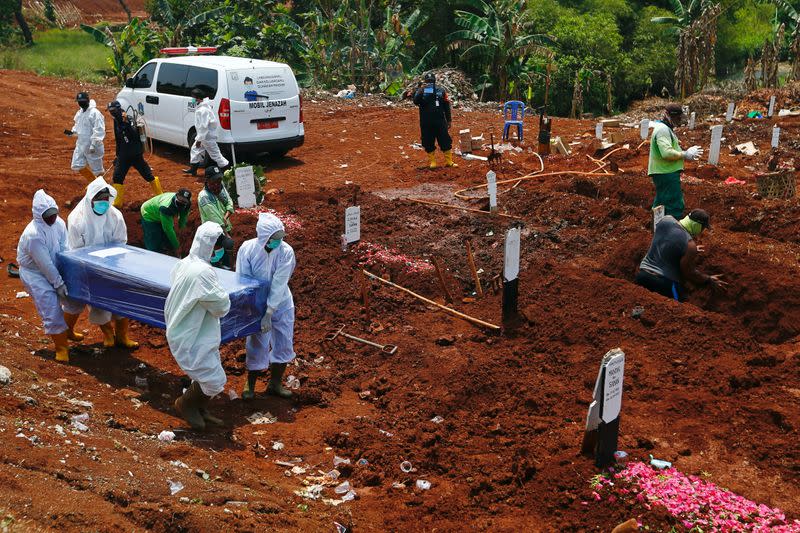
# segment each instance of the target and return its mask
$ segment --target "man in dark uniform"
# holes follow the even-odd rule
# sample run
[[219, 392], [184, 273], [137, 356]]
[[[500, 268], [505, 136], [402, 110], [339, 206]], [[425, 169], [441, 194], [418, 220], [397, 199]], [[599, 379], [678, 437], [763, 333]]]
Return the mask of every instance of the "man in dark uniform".
[[144, 149], [137, 127], [131, 123], [127, 114], [123, 111], [120, 103], [116, 100], [109, 103], [107, 107], [108, 111], [112, 115], [116, 146], [115, 166], [113, 176], [113, 185], [117, 192], [114, 207], [121, 208], [124, 190], [124, 180], [131, 166], [135, 167], [142, 177], [150, 184], [155, 196], [163, 193], [159, 178], [154, 175], [150, 167], [143, 157]]
[[437, 141], [445, 156], [445, 162], [448, 167], [458, 166], [453, 162], [452, 153], [452, 140], [448, 132], [452, 122], [449, 98], [445, 90], [441, 88], [437, 88], [435, 84], [435, 75], [430, 72], [424, 75], [424, 83], [416, 91], [414, 95], [414, 103], [419, 106], [421, 135], [422, 145], [429, 157], [429, 168], [436, 168], [435, 151]]

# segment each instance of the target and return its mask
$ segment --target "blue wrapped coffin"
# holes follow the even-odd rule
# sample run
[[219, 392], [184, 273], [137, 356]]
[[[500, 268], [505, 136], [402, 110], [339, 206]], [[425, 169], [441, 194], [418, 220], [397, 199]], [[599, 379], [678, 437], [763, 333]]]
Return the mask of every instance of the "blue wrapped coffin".
[[[58, 254], [58, 267], [71, 298], [127, 318], [156, 327], [165, 329], [164, 305], [170, 289], [170, 273], [179, 260], [173, 257], [126, 245], [92, 246]], [[228, 293], [231, 301], [230, 313], [221, 319], [222, 343], [260, 332], [260, 323], [266, 304], [269, 291], [269, 283], [221, 269], [215, 269], [219, 282]]]

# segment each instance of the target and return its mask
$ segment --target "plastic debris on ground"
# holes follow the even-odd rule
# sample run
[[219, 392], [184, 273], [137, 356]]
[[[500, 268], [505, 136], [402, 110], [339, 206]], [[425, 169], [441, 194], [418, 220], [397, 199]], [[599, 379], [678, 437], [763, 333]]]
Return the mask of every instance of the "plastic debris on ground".
[[321, 497], [321, 494], [325, 486], [317, 484], [318, 485], [311, 485], [294, 491], [294, 494], [306, 499], [317, 500]]
[[660, 469], [667, 469], [672, 467], [672, 462], [656, 459], [650, 454], [650, 464], [654, 467]]
[[287, 388], [294, 390], [298, 390], [300, 387], [300, 381], [297, 377], [293, 375], [289, 375], [286, 380], [286, 384]]
[[175, 433], [171, 431], [165, 430], [164, 430], [160, 432], [158, 436], [158, 440], [164, 442], [172, 442], [175, 438]]
[[228, 392], [229, 399], [232, 401], [239, 399], [239, 397], [236, 391], [232, 389], [231, 388]]
[[740, 180], [732, 176], [729, 176], [723, 183], [726, 185], [745, 185], [746, 181]]
[[84, 424], [84, 422], [88, 421], [89, 417], [88, 413], [83, 413], [78, 415], [74, 415], [71, 419], [71, 424], [73, 428], [79, 431], [85, 432], [89, 430], [89, 427]]
[[10, 384], [12, 376], [11, 372], [8, 368], [4, 366], [0, 366], [0, 384], [5, 385]]
[[413, 466], [411, 462], [407, 461], [403, 461], [400, 465], [400, 467], [401, 471], [405, 473], [409, 473], [413, 471]]
[[342, 501], [347, 502], [345, 501], [350, 501], [354, 500], [357, 496], [357, 494], [354, 490], [350, 490], [341, 497]]
[[263, 413], [259, 412], [256, 412], [246, 418], [252, 424], [258, 425], [265, 424], [271, 424], [277, 422], [277, 417], [268, 412]]
[[623, 465], [623, 466], [627, 464], [629, 459], [627, 452], [619, 450], [614, 453], [614, 457], [615, 463], [619, 465]]
[[432, 422], [436, 424], [441, 424], [444, 420], [444, 418], [440, 416], [437, 415], [432, 418], [431, 421]]
[[24, 291], [20, 291], [16, 293], [16, 298], [18, 299], [27, 298], [31, 296], [26, 292]]
[[172, 460], [174, 461], [170, 461], [170, 465], [181, 468], [187, 469], [191, 468], [189, 466], [181, 461], [177, 460]]
[[367, 466], [369, 463], [367, 459], [363, 458], [362, 458], [357, 461], [357, 465], [360, 466]]
[[344, 494], [352, 490], [352, 487], [348, 479], [337, 486], [335, 487], [334, 492], [337, 494]]
[[343, 458], [337, 455], [335, 455], [333, 459], [333, 463], [334, 467], [338, 466], [342, 464], [349, 465], [350, 463], [350, 459], [348, 458]]
[[91, 409], [93, 408], [93, 403], [88, 401], [81, 400], [75, 399], [68, 399], [67, 401], [71, 404], [80, 407]]
[[430, 482], [426, 480], [419, 479], [417, 480], [416, 481], [416, 488], [420, 490], [428, 490], [432, 487]]
[[174, 495], [184, 489], [184, 485], [179, 481], [174, 482], [170, 480], [167, 480], [167, 481], [169, 485], [171, 495]]
[[285, 446], [284, 445], [282, 442], [276, 441], [274, 443], [273, 441], [272, 448], [273, 450], [278, 451], [283, 450]]

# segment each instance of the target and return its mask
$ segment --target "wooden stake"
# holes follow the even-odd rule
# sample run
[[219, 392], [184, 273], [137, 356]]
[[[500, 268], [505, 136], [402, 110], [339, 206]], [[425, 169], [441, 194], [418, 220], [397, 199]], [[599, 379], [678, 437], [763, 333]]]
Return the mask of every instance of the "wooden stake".
[[446, 284], [443, 272], [444, 270], [438, 257], [434, 256], [433, 261], [437, 276], [446, 301], [448, 303], [453, 303], [453, 299]]
[[362, 302], [364, 308], [368, 317], [370, 316], [369, 293], [369, 289], [367, 279], [365, 275], [363, 270], [359, 269], [359, 273], [358, 275], [359, 279]]
[[370, 278], [398, 289], [430, 305], [432, 305], [452, 315], [463, 319], [474, 324], [496, 331], [501, 330], [500, 326], [470, 316], [438, 303], [401, 286], [380, 277], [363, 269], [364, 274]]
[[468, 238], [465, 241], [468, 264], [469, 266], [475, 282], [477, 297], [483, 297], [483, 292], [480, 280], [475, 264], [473, 252], [471, 242]]

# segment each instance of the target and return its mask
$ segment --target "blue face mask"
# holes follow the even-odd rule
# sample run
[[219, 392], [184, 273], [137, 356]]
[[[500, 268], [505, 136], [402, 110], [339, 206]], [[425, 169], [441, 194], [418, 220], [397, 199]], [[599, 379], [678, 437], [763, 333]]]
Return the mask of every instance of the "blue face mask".
[[225, 251], [224, 249], [218, 249], [220, 250], [215, 250], [212, 255], [211, 262], [212, 263], [216, 263], [220, 261], [223, 258]]
[[93, 210], [97, 215], [101, 215], [105, 214], [108, 210], [110, 206], [110, 201], [94, 201], [93, 204]]
[[271, 239], [266, 243], [265, 248], [268, 252], [274, 250], [280, 246], [282, 240], [280, 239]]
[[194, 107], [197, 103], [197, 99], [193, 97], [191, 99], [191, 103]]

